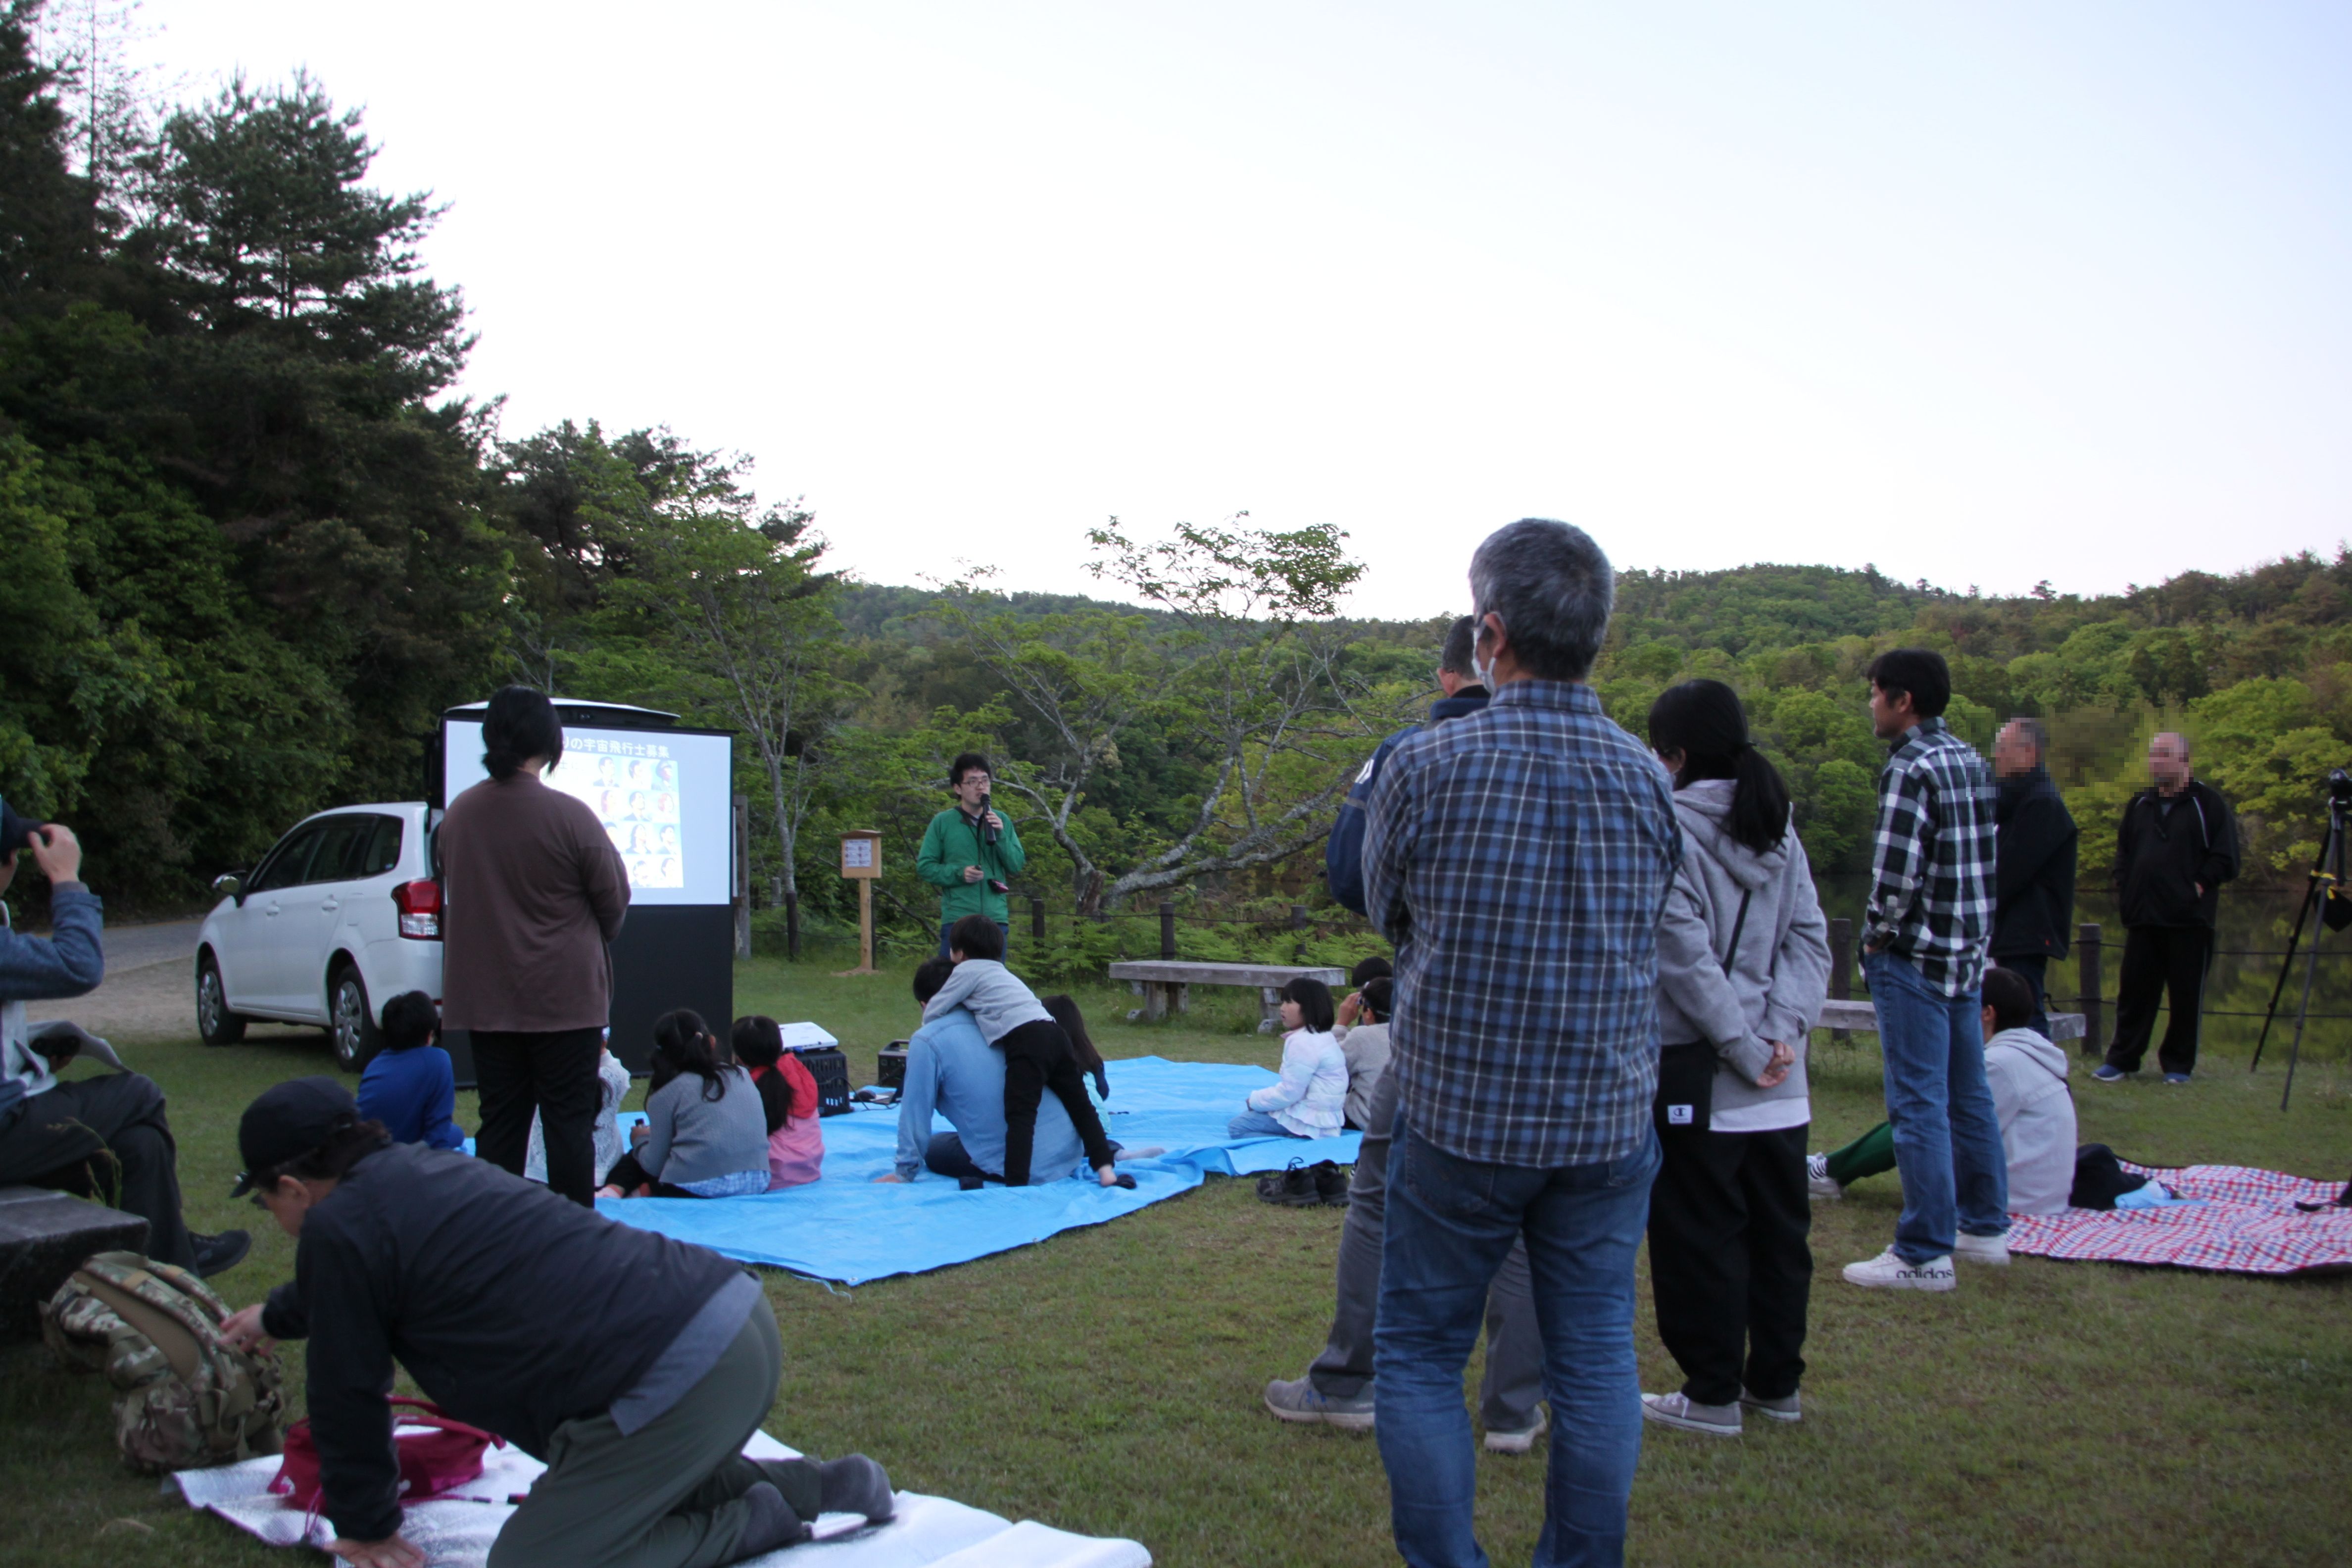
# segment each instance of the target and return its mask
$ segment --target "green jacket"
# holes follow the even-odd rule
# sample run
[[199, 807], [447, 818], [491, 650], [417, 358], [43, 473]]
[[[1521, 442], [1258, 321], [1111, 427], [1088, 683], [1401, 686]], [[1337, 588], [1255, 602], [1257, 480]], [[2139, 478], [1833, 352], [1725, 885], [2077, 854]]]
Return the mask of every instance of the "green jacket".
[[[957, 806], [940, 812], [928, 826], [919, 852], [917, 868], [921, 879], [942, 889], [941, 921], [944, 926], [967, 914], [978, 913], [1001, 923], [1009, 921], [1007, 897], [987, 888], [988, 878], [1008, 881], [1025, 868], [1025, 855], [1009, 816], [999, 812], [1005, 824], [995, 845], [985, 844], [978, 826]], [[982, 880], [967, 883], [962, 879], [963, 868], [976, 864], [983, 870]]]

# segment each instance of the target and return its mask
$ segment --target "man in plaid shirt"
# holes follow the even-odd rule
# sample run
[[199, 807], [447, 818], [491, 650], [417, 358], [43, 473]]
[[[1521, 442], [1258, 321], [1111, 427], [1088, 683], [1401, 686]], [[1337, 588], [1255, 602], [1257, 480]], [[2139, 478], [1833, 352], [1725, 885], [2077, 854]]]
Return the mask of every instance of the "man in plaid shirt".
[[1864, 1287], [1944, 1291], [1955, 1288], [1954, 1253], [1988, 1264], [2007, 1265], [2006, 1163], [1984, 1065], [1979, 987], [1993, 917], [1996, 834], [1993, 785], [1983, 760], [1943, 723], [1951, 681], [1944, 658], [1929, 649], [1897, 648], [1880, 655], [1870, 668], [1873, 727], [1894, 749], [1881, 778], [1872, 887], [1864, 916], [1864, 965], [1883, 1051], [1885, 1100], [1905, 1198], [1893, 1245], [1878, 1257], [1845, 1267], [1844, 1279]]
[[1478, 679], [1494, 694], [1486, 708], [1400, 742], [1372, 789], [1362, 859], [1369, 912], [1398, 947], [1391, 1040], [1399, 1102], [1389, 1157], [1386, 1231], [1375, 1339], [1379, 1443], [1391, 1482], [1394, 1536], [1404, 1560], [1418, 1566], [1485, 1563], [1473, 1530], [1474, 1449], [1462, 1379], [1492, 1280], [1517, 1237], [1527, 1244], [1553, 1427], [1539, 1564], [1621, 1563], [1642, 1424], [1632, 1331], [1634, 1263], [1660, 1154], [1651, 1119], [1657, 1071], [1655, 930], [1681, 852], [1666, 777], [1643, 745], [1610, 721], [1583, 679], [1605, 634], [1614, 582], [1607, 559], [1583, 532], [1560, 522], [1523, 519], [1487, 538], [1471, 565]]

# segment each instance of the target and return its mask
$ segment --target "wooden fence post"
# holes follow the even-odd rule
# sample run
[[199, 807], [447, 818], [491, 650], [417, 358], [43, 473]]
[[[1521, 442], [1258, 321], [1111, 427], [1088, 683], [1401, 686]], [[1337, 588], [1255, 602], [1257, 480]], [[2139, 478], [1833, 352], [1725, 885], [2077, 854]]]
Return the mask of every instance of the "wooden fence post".
[[2102, 1055], [2103, 1018], [2101, 958], [2101, 925], [2085, 921], [2078, 925], [2077, 943], [2079, 1005], [2084, 1016], [2085, 1026], [2081, 1053], [2086, 1058]]
[[1031, 935], [1034, 943], [1042, 949], [1046, 941], [1046, 920], [1045, 900], [1042, 897], [1034, 895], [1029, 898], [1031, 920]]
[[[1853, 925], [1850, 919], [1839, 918], [1830, 921], [1830, 944], [1832, 958], [1829, 994], [1833, 1000], [1851, 1000], [1853, 968]], [[1832, 1031], [1832, 1043], [1843, 1045], [1851, 1041], [1851, 1031], [1838, 1029]]]
[[799, 894], [795, 890], [785, 893], [788, 956], [797, 962], [802, 955], [803, 939]]
[[1158, 905], [1160, 930], [1160, 957], [1164, 960], [1174, 960], [1177, 956], [1177, 940], [1175, 907], [1172, 902], [1163, 901]]
[[749, 862], [749, 825], [747, 795], [738, 793], [731, 797], [731, 823], [734, 871], [730, 897], [732, 903], [736, 957], [742, 960], [751, 957], [751, 877]]
[[1308, 910], [1307, 907], [1302, 904], [1293, 904], [1290, 908], [1290, 926], [1294, 929], [1304, 929], [1309, 924]]

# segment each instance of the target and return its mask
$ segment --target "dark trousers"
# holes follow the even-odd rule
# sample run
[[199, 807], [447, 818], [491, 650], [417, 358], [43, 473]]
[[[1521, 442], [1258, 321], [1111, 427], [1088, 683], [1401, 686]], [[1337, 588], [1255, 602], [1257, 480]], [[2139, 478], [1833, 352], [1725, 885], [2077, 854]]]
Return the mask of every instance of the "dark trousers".
[[608, 1414], [567, 1422], [554, 1429], [546, 1457], [548, 1467], [497, 1536], [488, 1553], [488, 1568], [712, 1568], [739, 1560], [738, 1543], [750, 1519], [743, 1494], [762, 1480], [774, 1484], [799, 1518], [812, 1521], [820, 1510], [822, 1482], [816, 1465], [805, 1460], [753, 1461], [739, 1451], [772, 1410], [780, 1380], [782, 1352], [775, 1319], [763, 1296], [719, 1362], [664, 1415], [625, 1435]]
[[[1324, 1350], [1308, 1370], [1308, 1380], [1318, 1392], [1334, 1398], [1352, 1398], [1374, 1386], [1375, 1337], [1387, 1205], [1387, 1170], [1399, 1093], [1392, 1064], [1374, 1083], [1338, 1253], [1335, 1311]], [[1533, 1302], [1526, 1246], [1516, 1242], [1488, 1292], [1485, 1321], [1487, 1352], [1479, 1394], [1480, 1417], [1490, 1431], [1521, 1432], [1533, 1426], [1544, 1391], [1543, 1345]]]
[[619, 1187], [624, 1195], [634, 1195], [639, 1185], [650, 1185], [653, 1197], [698, 1198], [704, 1195], [673, 1184], [661, 1182], [648, 1174], [635, 1158], [634, 1152], [623, 1154], [609, 1169], [605, 1177], [605, 1184]]
[[25, 1184], [92, 1198], [148, 1220], [146, 1257], [192, 1269], [196, 1258], [182, 1216], [174, 1139], [165, 1115], [165, 1095], [145, 1076], [125, 1072], [64, 1082], [25, 1101], [16, 1118], [0, 1136], [0, 1185]]
[[480, 1123], [476, 1141], [477, 1155], [520, 1177], [524, 1172], [530, 1126], [535, 1110], [541, 1121], [550, 1188], [584, 1205], [593, 1204], [594, 1186], [593, 1124], [601, 1104], [602, 1085], [597, 1069], [603, 1030], [592, 1027], [551, 1032], [474, 1031], [471, 1037], [479, 1099]]
[[2126, 1072], [2138, 1071], [2150, 1040], [2160, 998], [2168, 995], [2170, 1016], [2158, 1051], [2159, 1065], [2165, 1073], [2192, 1074], [2197, 1058], [2202, 993], [2213, 945], [2213, 933], [2205, 927], [2129, 926], [2126, 934], [2119, 986], [2116, 1036], [2105, 1058], [2107, 1064]]
[[996, 1042], [1006, 1057], [1006, 1078], [1003, 1101], [1007, 1128], [1004, 1183], [1011, 1187], [1028, 1184], [1036, 1114], [1044, 1090], [1050, 1089], [1064, 1107], [1082, 1141], [1089, 1165], [1097, 1170], [1114, 1163], [1115, 1155], [1088, 1095], [1068, 1037], [1057, 1024], [1035, 1019], [1015, 1028]]
[[1687, 1376], [1682, 1391], [1694, 1403], [1721, 1405], [1737, 1402], [1743, 1385], [1759, 1399], [1780, 1399], [1796, 1392], [1806, 1365], [1801, 1356], [1812, 1268], [1808, 1240], [1810, 1215], [1805, 1170], [1807, 1126], [1749, 1133], [1669, 1130], [1661, 1137], [1664, 1160], [1651, 1195], [1648, 1229], [1653, 1288], [1660, 1338]]
[[1995, 967], [2015, 973], [2028, 981], [2033, 992], [2033, 1009], [2029, 1026], [2048, 1039], [2050, 1032], [2045, 979], [2048, 958], [2044, 954], [2011, 956], [1996, 956], [1992, 961]]

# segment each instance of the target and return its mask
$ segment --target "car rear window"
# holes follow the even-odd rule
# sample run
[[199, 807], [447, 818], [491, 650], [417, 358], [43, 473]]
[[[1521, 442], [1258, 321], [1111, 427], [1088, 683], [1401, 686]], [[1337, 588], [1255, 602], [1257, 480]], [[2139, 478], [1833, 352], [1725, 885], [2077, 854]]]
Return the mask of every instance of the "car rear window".
[[[303, 879], [309, 883], [352, 880], [382, 873], [396, 862], [401, 826], [396, 818], [356, 814], [331, 817], [322, 824], [323, 837]], [[389, 846], [389, 854], [381, 853], [384, 846]]]
[[373, 877], [391, 871], [398, 863], [402, 849], [404, 824], [397, 817], [381, 816], [374, 818], [375, 829], [364, 850], [363, 857], [356, 875], [362, 878]]

